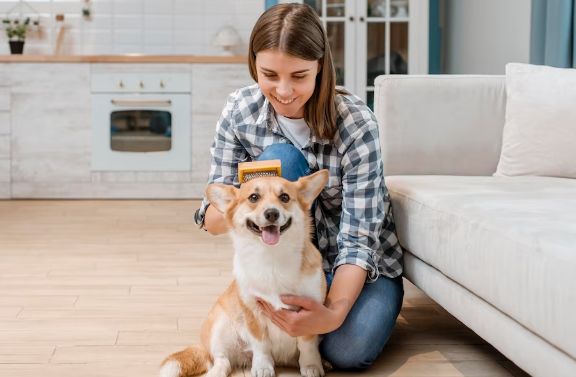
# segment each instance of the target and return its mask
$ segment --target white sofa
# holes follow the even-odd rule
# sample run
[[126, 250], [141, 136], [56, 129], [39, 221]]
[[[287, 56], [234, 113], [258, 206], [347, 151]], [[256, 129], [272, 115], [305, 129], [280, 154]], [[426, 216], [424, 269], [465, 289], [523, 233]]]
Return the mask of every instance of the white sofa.
[[381, 76], [375, 82], [375, 111], [380, 124], [380, 134], [387, 186], [390, 192], [400, 241], [405, 250], [405, 276], [433, 299], [528, 373], [535, 376], [576, 376], [576, 180], [545, 177], [494, 177], [500, 154], [502, 131], [505, 120], [506, 92], [504, 76]]

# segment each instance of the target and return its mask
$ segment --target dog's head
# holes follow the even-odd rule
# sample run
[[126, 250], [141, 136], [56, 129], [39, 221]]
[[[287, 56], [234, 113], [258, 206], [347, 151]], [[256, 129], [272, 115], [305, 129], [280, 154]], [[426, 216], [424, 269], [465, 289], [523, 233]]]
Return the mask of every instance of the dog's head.
[[322, 170], [302, 178], [295, 182], [291, 182], [283, 178], [277, 177], [256, 178], [245, 183], [238, 189], [230, 185], [218, 184], [212, 184], [207, 187], [206, 193], [210, 203], [225, 215], [226, 220], [235, 233], [243, 236], [260, 238], [265, 244], [273, 246], [279, 243], [282, 236], [289, 233], [298, 232], [300, 238], [304, 239], [308, 236], [309, 228], [308, 212], [314, 200], [322, 190], [328, 181], [328, 170]]

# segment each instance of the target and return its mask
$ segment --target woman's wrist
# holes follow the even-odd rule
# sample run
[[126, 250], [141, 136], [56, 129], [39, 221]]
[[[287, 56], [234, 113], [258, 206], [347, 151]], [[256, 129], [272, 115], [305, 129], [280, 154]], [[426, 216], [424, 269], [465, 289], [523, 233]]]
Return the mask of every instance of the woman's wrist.
[[331, 319], [329, 324], [330, 330], [326, 332], [334, 331], [340, 327], [344, 322], [349, 312], [350, 305], [343, 300], [339, 300], [341, 301], [333, 303], [328, 303], [327, 306], [331, 314]]
[[344, 322], [354, 304], [364, 285], [367, 273], [365, 270], [355, 265], [347, 264], [339, 266], [334, 275], [331, 286], [324, 304], [331, 312], [331, 316], [330, 326], [333, 331], [340, 327]]

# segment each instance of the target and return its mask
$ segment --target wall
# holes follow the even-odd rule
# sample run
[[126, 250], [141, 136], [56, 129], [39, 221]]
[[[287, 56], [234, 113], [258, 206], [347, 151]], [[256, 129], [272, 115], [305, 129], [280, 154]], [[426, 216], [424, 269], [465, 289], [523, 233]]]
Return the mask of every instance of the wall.
[[[23, 5], [23, 17], [30, 16], [34, 19], [39, 18], [41, 27], [39, 31], [32, 31], [27, 39], [24, 53], [29, 54], [53, 54], [61, 23], [55, 21], [55, 14], [65, 14], [64, 24], [66, 31], [62, 49], [62, 53], [86, 55], [138, 53], [145, 54], [176, 54], [211, 55], [220, 54], [221, 50], [211, 45], [216, 32], [223, 26], [231, 24], [238, 32], [243, 42], [235, 52], [245, 56], [251, 28], [264, 8], [264, 0], [91, 0], [92, 20], [88, 21], [82, 17], [81, 12], [84, 2], [80, 0], [28, 0], [27, 2], [38, 14]], [[18, 4], [18, 1], [0, 0], [0, 18], [5, 18], [7, 12]], [[0, 38], [0, 54], [8, 54], [9, 50], [5, 33]], [[17, 18], [19, 6], [11, 16]]]
[[445, 0], [443, 5], [444, 9], [443, 68], [443, 73], [452, 74], [504, 74], [505, 64], [509, 62], [529, 63], [530, 31], [530, 14], [531, 2], [527, 0]]
[[7, 70], [8, 66], [5, 64], [0, 64], [0, 199], [11, 197], [11, 148], [10, 137], [11, 133], [10, 114], [11, 98], [10, 87], [7, 86], [8, 80]]

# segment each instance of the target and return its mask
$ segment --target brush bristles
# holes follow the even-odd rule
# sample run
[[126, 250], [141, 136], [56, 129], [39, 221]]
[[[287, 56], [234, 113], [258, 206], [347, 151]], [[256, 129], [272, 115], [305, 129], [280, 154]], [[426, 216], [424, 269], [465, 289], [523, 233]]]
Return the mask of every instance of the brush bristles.
[[250, 180], [255, 178], [266, 177], [274, 177], [278, 176], [275, 170], [273, 171], [264, 171], [244, 174], [243, 181], [246, 182]]
[[281, 176], [281, 160], [266, 160], [264, 161], [258, 161], [239, 163], [238, 168], [238, 174], [240, 183], [244, 183], [250, 180], [255, 178], [266, 177], [270, 177]]

